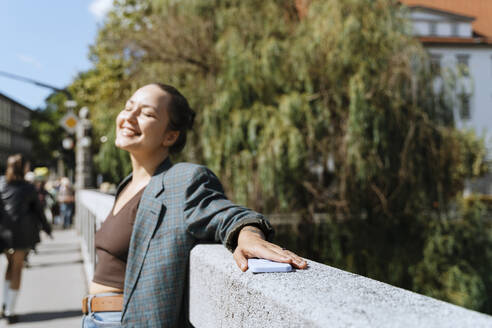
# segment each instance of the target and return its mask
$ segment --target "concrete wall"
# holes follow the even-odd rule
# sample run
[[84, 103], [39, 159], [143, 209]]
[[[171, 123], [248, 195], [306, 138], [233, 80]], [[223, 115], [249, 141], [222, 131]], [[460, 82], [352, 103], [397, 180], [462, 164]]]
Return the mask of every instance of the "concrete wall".
[[204, 328], [229, 327], [405, 327], [492, 327], [492, 317], [385, 284], [380, 282], [314, 262], [309, 260], [309, 269], [288, 273], [253, 274], [249, 272], [243, 273], [238, 269], [230, 253], [222, 245], [198, 245], [191, 251], [190, 266], [190, 321], [196, 327]]

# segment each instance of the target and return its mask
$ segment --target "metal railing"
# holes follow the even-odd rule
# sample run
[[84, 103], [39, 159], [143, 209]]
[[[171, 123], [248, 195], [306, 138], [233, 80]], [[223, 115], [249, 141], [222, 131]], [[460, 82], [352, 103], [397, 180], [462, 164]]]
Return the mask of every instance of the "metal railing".
[[84, 262], [85, 271], [88, 285], [92, 280], [96, 263], [95, 242], [95, 232], [100, 226], [111, 210], [114, 202], [114, 196], [108, 195], [97, 191], [89, 190], [79, 190], [76, 194], [76, 208], [74, 222], [76, 228], [81, 237], [81, 243], [82, 255]]

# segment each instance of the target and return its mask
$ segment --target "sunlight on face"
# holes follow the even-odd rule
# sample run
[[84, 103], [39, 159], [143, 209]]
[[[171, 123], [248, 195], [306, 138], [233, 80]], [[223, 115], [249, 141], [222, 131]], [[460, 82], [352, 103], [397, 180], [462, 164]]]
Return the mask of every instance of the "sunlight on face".
[[168, 111], [166, 109], [170, 100], [170, 96], [156, 85], [146, 85], [135, 92], [127, 102], [124, 109], [120, 112], [116, 119], [116, 136], [115, 145], [119, 148], [123, 149], [133, 154], [152, 154], [156, 152], [160, 152], [169, 148], [169, 132], [166, 128], [169, 121]]

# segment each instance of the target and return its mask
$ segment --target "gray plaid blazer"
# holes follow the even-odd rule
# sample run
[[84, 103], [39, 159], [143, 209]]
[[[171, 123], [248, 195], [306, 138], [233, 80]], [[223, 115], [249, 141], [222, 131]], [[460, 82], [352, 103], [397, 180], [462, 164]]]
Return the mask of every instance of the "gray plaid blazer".
[[[263, 216], [246, 208], [235, 205], [227, 199], [218, 178], [206, 167], [188, 163], [180, 163], [173, 165], [167, 158], [157, 169], [143, 193], [137, 212], [130, 242], [124, 285], [124, 303], [122, 315], [122, 327], [189, 327], [188, 314], [187, 285], [189, 254], [194, 245], [201, 242], [222, 242], [231, 252], [236, 246], [237, 235], [244, 225], [255, 225], [262, 229], [266, 236], [271, 236], [272, 228]], [[130, 180], [131, 175], [124, 179], [118, 188], [117, 195]]]

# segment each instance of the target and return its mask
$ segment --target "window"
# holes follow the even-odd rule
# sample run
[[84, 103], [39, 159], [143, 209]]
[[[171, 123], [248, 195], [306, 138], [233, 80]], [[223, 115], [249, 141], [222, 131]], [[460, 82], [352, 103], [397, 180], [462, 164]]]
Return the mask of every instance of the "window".
[[471, 56], [464, 54], [460, 54], [456, 56], [457, 60], [458, 67], [459, 73], [460, 71], [463, 76], [469, 76], [469, 57]]
[[459, 31], [458, 26], [459, 28], [458, 22], [452, 22], [451, 25], [451, 35], [454, 36], [459, 36]]
[[469, 55], [464, 54], [460, 54], [456, 56], [458, 57], [457, 58], [458, 64], [463, 65], [467, 67], [468, 67], [469, 61]]
[[430, 54], [430, 57], [431, 71], [433, 74], [438, 75], [441, 73], [441, 63], [442, 55], [440, 54]]
[[0, 128], [0, 144], [2, 144], [4, 146], [9, 146], [10, 144], [10, 135], [9, 131], [6, 130], [2, 128], [1, 130]]
[[0, 122], [4, 123], [6, 121], [6, 117], [7, 111], [8, 110], [6, 102], [4, 100], [0, 100]]
[[10, 122], [10, 112], [11, 104], [8, 102], [2, 99], [0, 99], [0, 124], [8, 125]]
[[470, 102], [471, 98], [470, 94], [462, 93], [458, 95], [459, 115], [462, 120], [469, 120], [471, 117]]
[[429, 25], [429, 34], [433, 36], [437, 35], [437, 22], [430, 22]]

